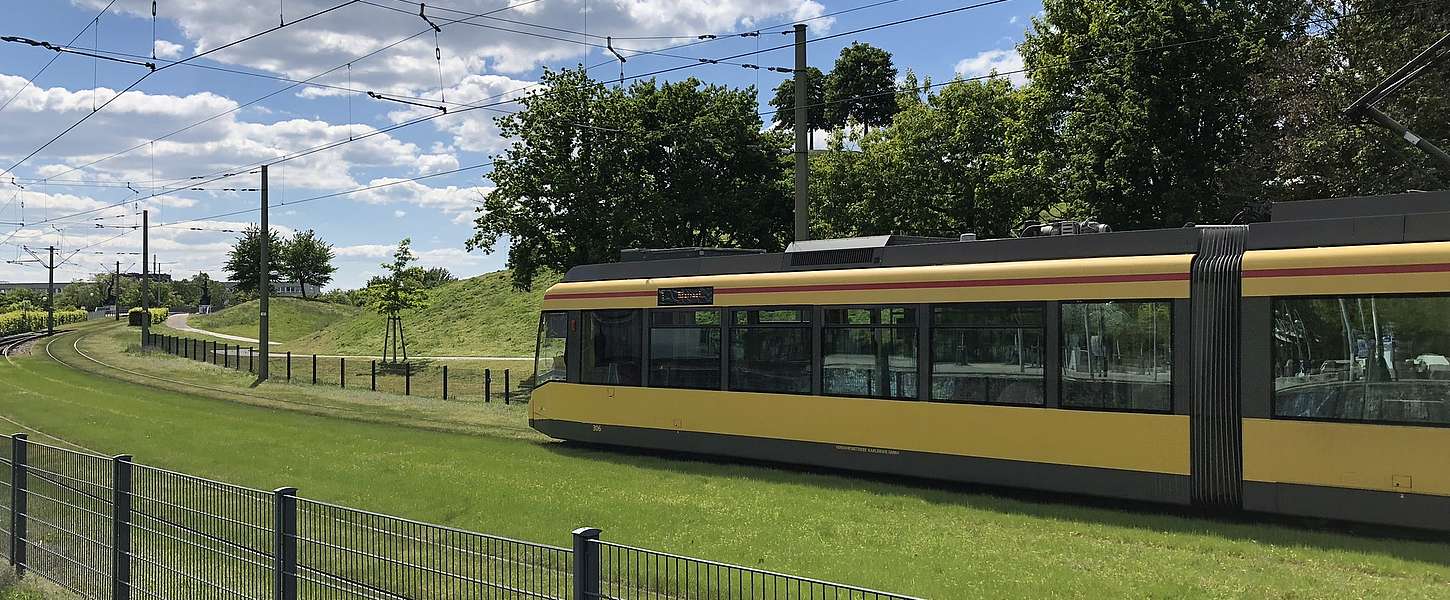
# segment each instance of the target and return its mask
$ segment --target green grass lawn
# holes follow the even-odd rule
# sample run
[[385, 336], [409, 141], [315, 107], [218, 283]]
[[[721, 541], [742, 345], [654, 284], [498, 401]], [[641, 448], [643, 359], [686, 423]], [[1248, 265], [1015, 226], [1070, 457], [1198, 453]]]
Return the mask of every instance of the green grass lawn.
[[[279, 297], [269, 300], [269, 330], [272, 341], [284, 342], [310, 335], [332, 324], [356, 317], [365, 311], [361, 308], [298, 298]], [[255, 300], [226, 308], [208, 315], [194, 315], [188, 319], [188, 325], [204, 330], [231, 335], [256, 338], [259, 332], [258, 322], [259, 303]]]
[[[39, 355], [0, 366], [0, 415], [101, 451], [134, 453], [139, 461], [264, 489], [296, 484], [303, 496], [540, 542], [566, 544], [568, 530], [583, 525], [601, 526], [606, 540], [935, 598], [1066, 597], [1450, 598], [1450, 544], [1366, 536], [1275, 521], [1201, 519], [1138, 504], [1125, 511], [1110, 503], [1046, 495], [991, 494], [956, 486], [601, 449], [546, 441], [527, 432], [521, 407], [435, 401], [301, 386], [267, 385], [248, 391], [243, 376], [173, 357], [150, 357], [120, 350], [119, 339], [103, 334], [88, 338], [82, 349], [110, 348], [106, 357], [168, 372], [224, 390], [203, 396], [184, 388], [162, 389], [74, 370]], [[80, 364], [67, 335], [52, 346], [62, 360]], [[286, 404], [287, 396], [309, 399], [314, 406]]]

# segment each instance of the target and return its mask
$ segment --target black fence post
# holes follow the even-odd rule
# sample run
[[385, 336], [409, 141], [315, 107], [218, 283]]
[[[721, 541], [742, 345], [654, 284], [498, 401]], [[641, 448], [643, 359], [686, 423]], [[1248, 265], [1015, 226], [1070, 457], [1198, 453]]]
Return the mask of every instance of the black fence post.
[[225, 343], [222, 344], [222, 348], [223, 368], [230, 368], [230, 352], [229, 345]]
[[444, 365], [442, 368], [442, 384], [443, 400], [447, 400], [449, 395], [448, 384], [448, 366]]
[[11, 520], [10, 559], [15, 568], [17, 578], [22, 577], [27, 563], [26, 550], [28, 536], [26, 522], [28, 510], [27, 493], [28, 470], [27, 447], [28, 434], [17, 433], [12, 436], [11, 511]]
[[297, 600], [297, 595], [297, 488], [285, 487], [274, 491], [274, 592], [274, 600]]
[[317, 355], [313, 353], [311, 360], [311, 384], [316, 385], [317, 381]]
[[291, 351], [286, 351], [286, 380], [290, 382], [292, 378], [292, 355]]
[[504, 371], [503, 394], [504, 401], [506, 405], [510, 404], [511, 399], [510, 380], [510, 370], [506, 368]]
[[601, 597], [601, 575], [599, 546], [597, 542], [602, 532], [599, 528], [583, 527], [572, 531], [574, 564], [573, 597], [580, 600], [593, 600]]
[[113, 509], [112, 566], [112, 600], [129, 600], [131, 596], [130, 558], [131, 552], [132, 475], [132, 455], [118, 455], [113, 458], [113, 494], [112, 505]]
[[249, 346], [248, 351], [248, 372], [255, 372], [254, 358], [256, 354], [255, 348]]
[[407, 362], [404, 363], [405, 369], [405, 396], [411, 395], [411, 364]]
[[371, 381], [370, 386], [371, 391], [377, 391], [377, 379], [376, 360], [370, 360], [370, 377]]
[[346, 374], [345, 357], [339, 357], [340, 372], [339, 375], [340, 388], [346, 388]]
[[491, 401], [491, 369], [486, 368], [484, 375], [484, 400], [486, 404]]

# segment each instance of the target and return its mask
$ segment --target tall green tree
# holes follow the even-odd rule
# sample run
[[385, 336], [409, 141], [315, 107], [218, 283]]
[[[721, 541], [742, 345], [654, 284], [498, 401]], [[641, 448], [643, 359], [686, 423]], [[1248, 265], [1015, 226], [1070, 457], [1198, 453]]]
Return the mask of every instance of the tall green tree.
[[897, 111], [896, 80], [897, 72], [889, 52], [866, 43], [855, 42], [841, 51], [830, 74], [825, 77], [824, 98], [827, 104], [824, 117], [827, 123], [839, 128], [855, 123], [868, 129], [888, 124]]
[[[1287, 42], [1288, 46], [1253, 83], [1277, 118], [1261, 132], [1262, 143], [1244, 160], [1265, 169], [1261, 204], [1272, 201], [1393, 193], [1414, 189], [1445, 189], [1450, 182], [1450, 174], [1420, 151], [1381, 127], [1346, 121], [1342, 109], [1450, 30], [1450, 11], [1443, 6], [1376, 0], [1301, 0]], [[1450, 68], [1441, 62], [1377, 107], [1442, 148], [1450, 145], [1450, 93]]]
[[335, 257], [332, 246], [321, 239], [312, 229], [296, 232], [285, 244], [282, 251], [280, 270], [285, 277], [298, 284], [305, 299], [308, 284], [321, 288], [331, 282], [336, 269], [332, 262]]
[[[817, 68], [808, 66], [806, 76], [807, 86], [807, 123], [811, 131], [827, 129], [831, 126], [827, 119], [824, 88], [826, 76]], [[795, 84], [794, 77], [784, 79], [775, 89], [773, 96], [769, 103], [773, 110], [772, 121], [776, 128], [782, 130], [792, 130], [795, 125]]]
[[515, 141], [495, 163], [492, 178], [497, 188], [485, 200], [467, 248], [491, 251], [503, 239], [509, 240], [508, 263], [516, 287], [527, 288], [542, 269], [563, 271], [575, 265], [617, 260], [621, 249], [644, 247], [717, 246], [781, 249], [792, 222], [785, 175], [787, 136], [763, 129], [754, 89], [732, 89], [688, 79], [676, 82], [639, 81], [627, 88], [609, 87], [591, 79], [582, 68], [546, 72], [541, 79], [545, 89], [520, 100], [523, 110], [496, 120], [503, 135]]
[[1178, 227], [1186, 222], [1227, 221], [1240, 208], [1224, 200], [1226, 192], [1244, 180], [1261, 180], [1259, 174], [1232, 169], [1252, 147], [1253, 136], [1273, 119], [1272, 108], [1263, 103], [1251, 84], [1284, 47], [1284, 34], [1297, 2], [1282, 0], [1210, 3], [1188, 0], [1045, 0], [1043, 12], [1018, 48], [1032, 76], [1025, 101], [1034, 122], [1029, 129], [1039, 145], [1026, 168], [1052, 176], [1056, 199], [1084, 209], [1117, 228]]
[[[260, 263], [260, 251], [263, 235], [259, 226], [252, 224], [247, 227], [233, 244], [223, 268], [234, 283], [237, 292], [248, 295], [258, 294], [261, 268]], [[268, 283], [274, 286], [281, 278], [281, 250], [285, 247], [278, 231], [274, 229], [267, 232], [266, 236], [268, 247]]]
[[1018, 223], [1039, 211], [1045, 196], [1038, 192], [1034, 179], [1021, 168], [1017, 144], [1023, 135], [1023, 94], [1003, 78], [975, 81], [955, 80], [924, 96], [917, 96], [914, 76], [908, 76], [899, 112], [889, 126], [868, 133], [859, 140], [860, 152], [845, 151], [840, 133], [831, 140], [835, 151], [813, 156], [813, 230], [819, 236], [840, 237], [899, 233], [953, 237], [968, 232], [994, 236], [1008, 235]]

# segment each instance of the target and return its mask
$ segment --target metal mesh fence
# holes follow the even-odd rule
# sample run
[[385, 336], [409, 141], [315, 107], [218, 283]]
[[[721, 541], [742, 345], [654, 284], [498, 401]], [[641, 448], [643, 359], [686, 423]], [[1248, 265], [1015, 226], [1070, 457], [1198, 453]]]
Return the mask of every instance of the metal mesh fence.
[[564, 599], [570, 597], [572, 550], [476, 533], [307, 500], [298, 499], [298, 577], [300, 597], [324, 599], [391, 599], [418, 598], [496, 599]]
[[709, 561], [601, 541], [591, 540], [590, 544], [599, 556], [599, 580], [598, 599], [610, 600], [910, 600], [910, 597], [840, 584], [804, 578], [752, 568]]
[[244, 488], [141, 465], [133, 465], [130, 523], [130, 579], [134, 597], [165, 599], [206, 599], [271, 598], [274, 584], [274, 502], [272, 493]]
[[896, 600], [904, 596], [599, 541], [596, 528], [575, 530], [572, 549], [521, 541], [298, 498], [291, 487], [265, 492], [133, 463], [129, 456], [107, 457], [35, 443], [18, 434], [0, 437], [0, 525], [5, 537], [0, 547], [18, 573], [33, 572], [86, 599], [193, 600], [417, 600], [437, 598], [477, 600]]
[[28, 441], [24, 446], [24, 461], [19, 468], [25, 491], [25, 505], [13, 508], [24, 515], [24, 527], [13, 532], [17, 540], [25, 544], [25, 553], [16, 557], [22, 567], [44, 574], [47, 578], [81, 596], [98, 598], [109, 597], [111, 588], [112, 536], [112, 462], [109, 458], [77, 452]]

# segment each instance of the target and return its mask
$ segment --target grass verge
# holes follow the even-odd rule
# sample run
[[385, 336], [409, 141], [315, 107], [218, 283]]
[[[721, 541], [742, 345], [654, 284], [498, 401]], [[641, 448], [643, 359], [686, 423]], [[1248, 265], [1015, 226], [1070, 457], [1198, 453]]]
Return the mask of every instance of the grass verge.
[[[0, 366], [0, 412], [28, 425], [107, 452], [133, 452], [137, 460], [265, 489], [296, 484], [304, 496], [530, 540], [563, 544], [573, 526], [598, 525], [612, 541], [936, 598], [1058, 597], [1321, 598], [1360, 597], [1429, 598], [1450, 596], [1450, 543], [1377, 537], [1255, 519], [1209, 520], [1164, 509], [1044, 495], [984, 493], [974, 488], [603, 449], [543, 441], [536, 435], [513, 433], [525, 417], [517, 407], [438, 402], [335, 390], [339, 398], [295, 386], [260, 386], [260, 395], [297, 393], [320, 408], [242, 396], [238, 375], [180, 359], [129, 354], [99, 334], [80, 344], [82, 349], [111, 344], [111, 358], [144, 363], [223, 389], [213, 394], [151, 387], [66, 367], [40, 355]], [[66, 335], [51, 346], [61, 361], [81, 364]], [[441, 422], [472, 419], [452, 428], [417, 422], [420, 411]], [[340, 409], [365, 408], [359, 416]]]

